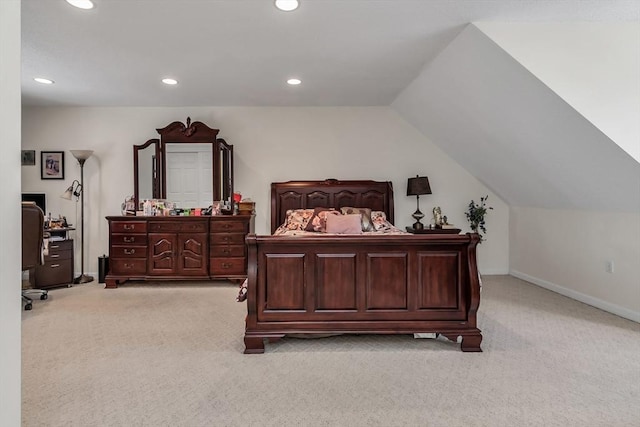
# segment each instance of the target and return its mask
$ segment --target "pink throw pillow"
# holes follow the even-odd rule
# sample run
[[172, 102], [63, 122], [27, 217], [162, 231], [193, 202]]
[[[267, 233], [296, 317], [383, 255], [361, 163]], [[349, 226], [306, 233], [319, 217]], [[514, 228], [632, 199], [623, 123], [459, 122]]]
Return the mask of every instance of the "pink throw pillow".
[[359, 214], [351, 214], [349, 215], [331, 215], [326, 217], [326, 233], [343, 234], [362, 234], [361, 215]]

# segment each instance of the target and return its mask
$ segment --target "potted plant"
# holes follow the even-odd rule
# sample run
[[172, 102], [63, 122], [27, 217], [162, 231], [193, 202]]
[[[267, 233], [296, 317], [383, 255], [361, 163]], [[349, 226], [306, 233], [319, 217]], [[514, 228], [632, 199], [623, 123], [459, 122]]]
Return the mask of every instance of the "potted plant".
[[479, 234], [481, 243], [483, 239], [483, 234], [479, 232], [481, 231], [486, 234], [485, 217], [488, 210], [492, 210], [492, 207], [485, 205], [488, 198], [488, 195], [480, 198], [480, 203], [477, 203], [473, 200], [469, 203], [467, 211], [465, 213], [467, 220], [469, 221], [472, 232]]

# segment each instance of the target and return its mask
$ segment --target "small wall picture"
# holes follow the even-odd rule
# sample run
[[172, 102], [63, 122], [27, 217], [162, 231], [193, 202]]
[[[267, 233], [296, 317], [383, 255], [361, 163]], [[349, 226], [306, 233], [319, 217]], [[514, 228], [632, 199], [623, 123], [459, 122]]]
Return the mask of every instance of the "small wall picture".
[[64, 179], [64, 151], [41, 151], [41, 179]]
[[21, 165], [25, 166], [26, 165], [33, 166], [36, 164], [35, 151], [36, 150], [21, 150]]

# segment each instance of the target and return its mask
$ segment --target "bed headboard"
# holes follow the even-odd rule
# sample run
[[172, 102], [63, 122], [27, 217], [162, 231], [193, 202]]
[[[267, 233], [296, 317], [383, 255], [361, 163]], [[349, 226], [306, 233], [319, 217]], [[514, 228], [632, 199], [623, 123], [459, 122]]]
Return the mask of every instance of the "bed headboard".
[[345, 206], [358, 207], [364, 207], [385, 212], [389, 222], [394, 223], [394, 207], [392, 183], [388, 181], [359, 180], [343, 181], [332, 179], [321, 181], [291, 181], [271, 184], [271, 234], [285, 221], [286, 211], [290, 209], [311, 209], [317, 207], [332, 207], [338, 209]]

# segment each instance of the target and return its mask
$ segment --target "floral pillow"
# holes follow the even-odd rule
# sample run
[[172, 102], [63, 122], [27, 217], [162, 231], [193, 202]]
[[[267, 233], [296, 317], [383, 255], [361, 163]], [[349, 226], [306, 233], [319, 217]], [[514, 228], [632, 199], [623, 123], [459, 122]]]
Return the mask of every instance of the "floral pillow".
[[338, 211], [332, 208], [316, 207], [313, 212], [313, 214], [309, 220], [305, 228], [305, 231], [318, 232], [326, 232], [326, 220], [328, 215], [341, 215], [340, 211]]
[[372, 221], [375, 231], [399, 231], [399, 229], [392, 224], [387, 220], [386, 215], [383, 211], [371, 211], [371, 217]]
[[371, 209], [367, 208], [342, 207], [340, 212], [344, 215], [355, 214], [361, 214], [361, 226], [363, 232], [370, 231], [375, 231], [374, 225], [371, 218]]
[[314, 213], [314, 209], [295, 209], [293, 210], [287, 210], [286, 214], [286, 218], [284, 224], [279, 227], [285, 230], [295, 230], [304, 231], [310, 219]]

